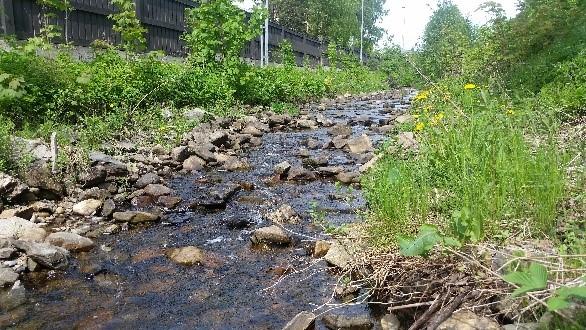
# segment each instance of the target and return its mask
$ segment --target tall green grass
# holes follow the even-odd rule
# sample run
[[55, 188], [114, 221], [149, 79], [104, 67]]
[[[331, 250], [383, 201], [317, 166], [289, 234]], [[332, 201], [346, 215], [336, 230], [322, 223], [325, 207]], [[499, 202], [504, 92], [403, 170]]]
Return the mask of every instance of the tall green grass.
[[385, 243], [402, 234], [414, 234], [422, 224], [431, 223], [438, 225], [445, 233], [473, 241], [513, 235], [524, 230], [538, 237], [554, 233], [558, 205], [564, 194], [564, 182], [563, 161], [553, 138], [555, 125], [549, 127], [549, 134], [543, 134], [542, 127], [537, 127], [533, 117], [520, 108], [513, 108], [477, 88], [465, 90], [462, 84], [445, 85], [446, 91], [434, 90], [425, 98], [416, 102], [414, 111], [417, 121], [411, 129], [418, 130], [419, 151], [406, 158], [392, 153], [387, 154], [373, 171], [365, 177], [364, 184], [374, 218], [373, 228], [378, 239]]

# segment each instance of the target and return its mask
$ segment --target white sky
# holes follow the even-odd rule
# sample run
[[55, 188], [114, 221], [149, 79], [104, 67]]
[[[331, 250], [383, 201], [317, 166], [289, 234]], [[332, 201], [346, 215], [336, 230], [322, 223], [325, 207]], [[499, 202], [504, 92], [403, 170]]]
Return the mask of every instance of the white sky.
[[[393, 42], [407, 49], [413, 48], [418, 42], [432, 13], [437, 7], [437, 0], [386, 0], [385, 9], [388, 10], [388, 15], [378, 24], [386, 30], [388, 36], [393, 36]], [[480, 5], [487, 0], [452, 0], [460, 9], [464, 16], [469, 18], [475, 25], [483, 25], [488, 19], [484, 13], [477, 10]], [[493, 0], [502, 5], [508, 16], [515, 16], [518, 0]], [[238, 5], [245, 9], [251, 9], [253, 0], [244, 0]], [[386, 41], [389, 38], [384, 36], [382, 42]]]

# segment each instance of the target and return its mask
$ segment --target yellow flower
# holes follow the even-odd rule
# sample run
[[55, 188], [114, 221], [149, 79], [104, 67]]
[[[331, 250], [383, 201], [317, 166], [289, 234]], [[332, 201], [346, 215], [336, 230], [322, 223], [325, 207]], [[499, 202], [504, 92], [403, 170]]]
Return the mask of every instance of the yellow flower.
[[415, 100], [426, 100], [429, 96], [430, 92], [428, 91], [421, 91], [420, 94], [419, 92], [415, 98]]
[[425, 128], [425, 124], [421, 122], [418, 122], [415, 127], [415, 131], [417, 132], [421, 132]]
[[421, 115], [419, 114], [415, 114], [411, 116], [416, 119], [420, 118]]
[[515, 114], [515, 111], [512, 109], [508, 109], [506, 112], [506, 114], [511, 116]]
[[464, 88], [466, 90], [471, 90], [477, 88], [477, 86], [475, 84], [469, 83], [465, 85]]
[[435, 115], [434, 116], [431, 121], [431, 126], [435, 126], [439, 124], [445, 116], [444, 112], [441, 112]]

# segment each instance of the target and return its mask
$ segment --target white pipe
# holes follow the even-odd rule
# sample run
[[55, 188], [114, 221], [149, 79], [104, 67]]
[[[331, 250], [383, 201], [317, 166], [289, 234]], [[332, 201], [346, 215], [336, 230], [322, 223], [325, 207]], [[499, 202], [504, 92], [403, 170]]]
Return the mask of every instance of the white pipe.
[[361, 25], [360, 48], [360, 62], [363, 63], [363, 45], [364, 27], [364, 0], [362, 0], [361, 3]]
[[270, 60], [269, 55], [269, 0], [266, 0], [265, 3], [267, 11], [267, 17], [265, 21], [265, 59], [267, 66]]

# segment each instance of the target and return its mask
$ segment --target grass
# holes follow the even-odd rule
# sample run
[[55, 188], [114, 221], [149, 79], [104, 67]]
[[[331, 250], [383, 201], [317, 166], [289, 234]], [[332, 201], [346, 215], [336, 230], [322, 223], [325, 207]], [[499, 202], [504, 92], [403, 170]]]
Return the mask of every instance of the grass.
[[392, 244], [399, 235], [414, 235], [421, 225], [428, 223], [436, 224], [444, 233], [466, 241], [496, 240], [519, 234], [524, 231], [535, 237], [551, 236], [555, 233], [560, 203], [565, 195], [564, 156], [558, 151], [554, 138], [557, 127], [552, 124], [544, 133], [533, 116], [526, 113], [524, 109], [495, 98], [479, 88], [464, 91], [462, 83], [446, 83], [443, 90], [434, 90], [416, 102], [413, 112], [418, 121], [411, 128], [418, 131], [419, 151], [406, 156], [389, 152], [364, 179], [365, 191], [373, 213], [373, 230], [378, 244]]

